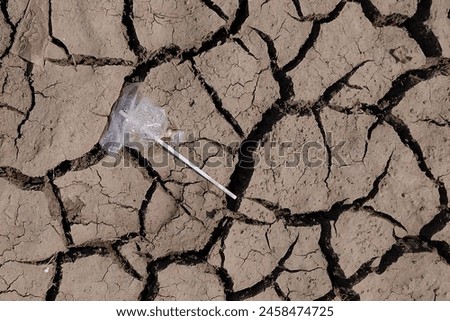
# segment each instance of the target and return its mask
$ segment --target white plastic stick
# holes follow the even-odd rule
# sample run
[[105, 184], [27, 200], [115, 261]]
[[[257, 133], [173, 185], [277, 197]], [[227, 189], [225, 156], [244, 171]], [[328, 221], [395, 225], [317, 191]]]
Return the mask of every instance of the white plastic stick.
[[[147, 131], [147, 134], [156, 142], [183, 162], [190, 167], [201, 176], [205, 178], [233, 199], [237, 199], [237, 196], [210, 176], [205, 172], [190, 161], [181, 154], [158, 137]], [[119, 113], [128, 121], [130, 121], [129, 115], [122, 110]]]

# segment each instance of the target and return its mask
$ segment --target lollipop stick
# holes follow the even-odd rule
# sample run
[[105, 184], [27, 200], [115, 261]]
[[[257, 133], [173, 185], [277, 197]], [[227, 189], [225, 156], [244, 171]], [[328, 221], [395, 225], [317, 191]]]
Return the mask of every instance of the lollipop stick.
[[[161, 146], [190, 167], [201, 176], [209, 181], [233, 199], [237, 199], [237, 196], [225, 187], [219, 183], [205, 172], [186, 158], [181, 154], [158, 137], [154, 135], [150, 132], [145, 133], [150, 136], [154, 141], [161, 145]], [[127, 121], [133, 121], [129, 117], [125, 112], [121, 110], [120, 113]]]

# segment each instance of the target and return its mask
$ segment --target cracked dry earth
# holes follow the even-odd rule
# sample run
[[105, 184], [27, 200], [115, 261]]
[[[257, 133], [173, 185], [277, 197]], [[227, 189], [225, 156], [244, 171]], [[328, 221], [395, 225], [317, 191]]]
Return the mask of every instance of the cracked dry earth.
[[[450, 184], [450, 72], [450, 2], [446, 0], [233, 0], [105, 0], [87, 1], [65, 0], [0, 0], [0, 300], [450, 300], [450, 213], [448, 203]], [[235, 202], [190, 171], [173, 162], [165, 167], [157, 167], [135, 149], [123, 150], [131, 166], [105, 167], [102, 162], [108, 157], [98, 144], [116, 100], [126, 82], [141, 82], [144, 93], [166, 110], [175, 128], [192, 133], [199, 144], [211, 143], [231, 159], [231, 165], [204, 169], [240, 197]], [[301, 162], [294, 168], [256, 161], [264, 156], [264, 145], [268, 142], [294, 142], [283, 150], [289, 156], [311, 141], [324, 145], [314, 155], [325, 161], [318, 167]], [[333, 155], [339, 142], [346, 142], [338, 151], [346, 163], [337, 162]], [[239, 142], [243, 148], [230, 147], [229, 142]]]

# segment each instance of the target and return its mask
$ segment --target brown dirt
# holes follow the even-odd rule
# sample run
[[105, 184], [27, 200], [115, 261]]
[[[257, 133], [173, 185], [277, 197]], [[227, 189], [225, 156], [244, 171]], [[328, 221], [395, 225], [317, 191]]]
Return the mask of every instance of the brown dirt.
[[[450, 300], [450, 211], [448, 206], [450, 134], [450, 3], [446, 0], [275, 0], [168, 0], [74, 1], [0, 0], [0, 300], [446, 300]], [[235, 202], [171, 158], [167, 166], [155, 166], [163, 151], [159, 148], [148, 161], [142, 153], [127, 149], [117, 167], [105, 167], [107, 157], [98, 144], [119, 94], [126, 82], [142, 82], [142, 92], [167, 111], [171, 127], [192, 134], [180, 148], [193, 151], [205, 170], [239, 196]], [[207, 145], [228, 158], [229, 164], [212, 168], [200, 150]], [[271, 155], [271, 162], [263, 162], [269, 146], [282, 155]], [[312, 149], [304, 151], [313, 142], [321, 147]], [[285, 166], [285, 162], [297, 160], [296, 166]], [[309, 160], [323, 160], [314, 166]]]

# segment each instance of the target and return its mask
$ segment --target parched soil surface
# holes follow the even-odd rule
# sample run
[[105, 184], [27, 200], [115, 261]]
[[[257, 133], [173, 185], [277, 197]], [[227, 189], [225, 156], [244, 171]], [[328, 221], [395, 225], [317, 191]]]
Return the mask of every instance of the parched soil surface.
[[[75, 0], [0, 0], [0, 300], [437, 300], [450, 300], [450, 213], [448, 204], [450, 187], [450, 2], [446, 0], [114, 0], [79, 1]], [[155, 166], [155, 159], [163, 153], [155, 147], [153, 158], [129, 147], [122, 152], [124, 159], [117, 167], [105, 166], [107, 158], [99, 143], [124, 84], [139, 81], [143, 93], [168, 113], [171, 128], [191, 134], [181, 147], [195, 151], [206, 145], [216, 149], [213, 155], [196, 154], [205, 170], [239, 196], [236, 202], [171, 158], [166, 166]], [[219, 154], [229, 162], [210, 167], [207, 161]], [[267, 155], [267, 145], [275, 152]]]

